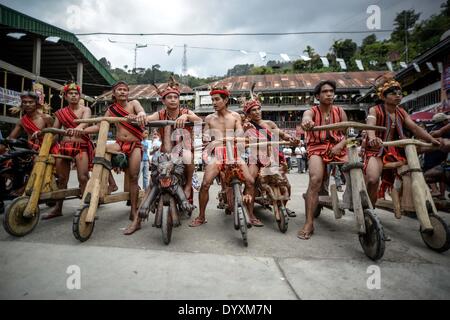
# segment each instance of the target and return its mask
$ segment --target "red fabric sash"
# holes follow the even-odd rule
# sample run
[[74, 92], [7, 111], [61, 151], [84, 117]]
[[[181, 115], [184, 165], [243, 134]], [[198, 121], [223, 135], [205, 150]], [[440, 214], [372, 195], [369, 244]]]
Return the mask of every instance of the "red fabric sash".
[[40, 130], [28, 115], [24, 115], [21, 119], [21, 122], [22, 126], [28, 135], [31, 135], [35, 133], [36, 132], [40, 131]]
[[[253, 161], [257, 160], [258, 166], [268, 166], [271, 162], [275, 160], [270, 156], [282, 154], [283, 153], [278, 151], [278, 147], [274, 145], [267, 145], [265, 146], [259, 146], [255, 148], [251, 148], [252, 151], [250, 155], [249, 161]], [[258, 142], [263, 141], [267, 141], [271, 142], [273, 137], [272, 132], [268, 129], [261, 126], [257, 123], [253, 121], [250, 121], [253, 127], [247, 130], [246, 134], [250, 137], [256, 138]], [[256, 155], [252, 155], [252, 152], [256, 152]], [[279, 158], [279, 162], [282, 162], [282, 159]]]
[[[65, 108], [58, 110], [55, 114], [55, 115], [64, 127], [72, 129], [77, 127], [78, 125], [73, 121], [79, 118], [76, 115], [70, 107], [65, 107]], [[94, 156], [94, 150], [95, 148], [92, 141], [90, 139], [88, 135], [82, 135], [81, 138], [84, 141], [88, 144], [88, 153], [89, 163], [90, 168], [92, 167], [92, 163]]]
[[[24, 115], [21, 119], [21, 122], [22, 126], [28, 135], [30, 136], [36, 132], [39, 132], [40, 130], [28, 115]], [[28, 142], [30, 148], [36, 151], [39, 151], [43, 141], [43, 137], [41, 136], [40, 138], [36, 139], [30, 139]], [[54, 144], [51, 149], [50, 152], [52, 154], [58, 154], [59, 152], [59, 146], [58, 144]]]
[[[143, 134], [144, 130], [141, 126], [131, 124], [127, 122], [120, 122], [120, 124], [124, 127], [138, 139], [141, 141], [143, 140]], [[110, 112], [112, 116], [119, 117], [125, 117], [129, 115], [129, 112], [124, 109], [119, 103], [114, 103], [116, 104], [111, 105], [108, 110]]]

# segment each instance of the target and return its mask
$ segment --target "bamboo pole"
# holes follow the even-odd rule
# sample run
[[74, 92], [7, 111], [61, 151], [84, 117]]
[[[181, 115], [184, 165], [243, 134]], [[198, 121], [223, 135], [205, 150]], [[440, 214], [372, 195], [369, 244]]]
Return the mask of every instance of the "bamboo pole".
[[[92, 184], [88, 185], [93, 189], [91, 190], [86, 189], [85, 194], [88, 192], [91, 192], [90, 204], [86, 218], [85, 222], [90, 223], [94, 221], [96, 213], [98, 207], [99, 199], [101, 188], [101, 183], [102, 175], [104, 167], [100, 164], [95, 164], [93, 170], [92, 175], [90, 181], [92, 180]], [[95, 151], [95, 157], [102, 158], [106, 155], [106, 143], [108, 135], [109, 129], [109, 121], [102, 121], [100, 125], [99, 136], [98, 135], [97, 147]]]
[[24, 217], [32, 217], [36, 215], [39, 201], [42, 190], [43, 182], [44, 182], [45, 170], [47, 166], [47, 162], [53, 141], [53, 133], [47, 133], [44, 137], [39, 154], [33, 169], [33, 173], [35, 176], [33, 189], [29, 200], [23, 214]]
[[414, 170], [411, 172], [413, 196], [413, 200], [416, 211], [417, 217], [421, 224], [424, 231], [434, 230], [430, 221], [426, 204], [427, 197], [429, 190], [422, 172], [419, 160], [416, 149], [415, 145], [407, 145], [405, 148], [405, 152], [407, 157], [408, 163], [410, 170]]

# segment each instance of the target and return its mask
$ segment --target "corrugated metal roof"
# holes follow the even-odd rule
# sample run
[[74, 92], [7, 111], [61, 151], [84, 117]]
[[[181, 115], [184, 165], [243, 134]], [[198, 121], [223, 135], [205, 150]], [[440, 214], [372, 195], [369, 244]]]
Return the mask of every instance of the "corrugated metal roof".
[[367, 71], [365, 72], [345, 72], [323, 73], [282, 74], [274, 75], [260, 75], [238, 76], [226, 78], [212, 83], [208, 85], [200, 86], [193, 89], [196, 90], [205, 90], [212, 86], [226, 86], [232, 92], [237, 92], [248, 91], [252, 84], [255, 83], [255, 91], [259, 92], [270, 91], [282, 91], [307, 90], [311, 91], [320, 80], [332, 80], [336, 81], [338, 89], [366, 89], [371, 87], [374, 80], [381, 75], [385, 74], [385, 71]]
[[85, 58], [111, 86], [115, 81], [111, 74], [91, 53], [78, 39], [74, 34], [24, 14], [0, 4], [0, 25], [8, 26], [8, 27], [40, 35], [41, 36], [47, 37], [51, 36], [58, 37], [63, 41], [68, 42], [75, 46]]
[[[154, 99], [158, 98], [159, 96], [155, 89], [153, 85], [145, 84], [140, 85], [129, 85], [130, 90], [129, 95], [129, 99], [133, 100]], [[184, 95], [195, 94], [191, 87], [185, 85], [181, 85], [181, 94]], [[112, 100], [112, 90], [105, 93], [98, 97], [98, 100], [103, 101], [108, 101]], [[156, 84], [160, 90], [164, 90], [167, 86], [167, 82], [163, 84]]]

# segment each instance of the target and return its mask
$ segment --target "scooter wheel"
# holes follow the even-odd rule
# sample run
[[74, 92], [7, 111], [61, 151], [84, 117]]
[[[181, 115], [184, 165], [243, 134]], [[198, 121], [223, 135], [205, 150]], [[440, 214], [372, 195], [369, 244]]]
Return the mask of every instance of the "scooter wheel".
[[364, 216], [366, 232], [365, 234], [359, 234], [359, 240], [362, 247], [366, 256], [375, 261], [380, 259], [384, 255], [385, 247], [385, 240], [384, 231], [380, 221], [376, 214], [374, 210], [370, 209], [364, 209]]
[[79, 242], [84, 242], [88, 240], [91, 236], [93, 232], [95, 224], [95, 220], [91, 223], [86, 222], [86, 219], [89, 208], [89, 205], [85, 205], [82, 209], [78, 210], [74, 216], [73, 221], [73, 234], [77, 240], [81, 241]]
[[432, 214], [429, 216], [431, 224], [433, 227], [433, 231], [424, 233], [421, 226], [420, 232], [422, 239], [427, 246], [429, 248], [434, 251], [441, 253], [447, 251], [450, 247], [450, 229], [446, 222], [440, 217], [436, 215]]
[[171, 239], [173, 224], [172, 217], [170, 213], [170, 209], [169, 206], [164, 205], [166, 206], [163, 206], [162, 215], [162, 234], [163, 242], [167, 245], [170, 243]]
[[247, 230], [247, 222], [246, 220], [244, 211], [242, 207], [240, 205], [237, 209], [237, 213], [239, 222], [239, 227], [241, 234], [244, 246], [247, 247], [248, 245]]
[[36, 213], [33, 217], [28, 218], [23, 216], [24, 211], [29, 201], [29, 197], [23, 196], [15, 199], [6, 209], [3, 221], [3, 225], [6, 231], [11, 235], [17, 237], [22, 237], [32, 232], [37, 225], [39, 221], [40, 213], [39, 206]]
[[287, 212], [287, 211], [284, 205], [280, 205], [279, 208], [280, 216], [280, 220], [278, 221], [277, 222], [279, 229], [282, 233], [286, 233], [288, 229], [288, 224], [289, 218]]

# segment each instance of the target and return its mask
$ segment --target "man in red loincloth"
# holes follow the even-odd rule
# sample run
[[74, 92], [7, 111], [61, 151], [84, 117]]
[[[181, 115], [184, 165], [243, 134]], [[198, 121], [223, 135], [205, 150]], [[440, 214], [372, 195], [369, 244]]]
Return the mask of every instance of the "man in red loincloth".
[[[82, 195], [89, 179], [89, 168], [92, 163], [94, 146], [88, 135], [82, 131], [86, 128], [88, 124], [76, 124], [73, 120], [80, 119], [89, 119], [92, 111], [88, 108], [80, 105], [81, 88], [75, 83], [69, 83], [63, 87], [64, 98], [70, 104], [66, 107], [55, 112], [56, 119], [54, 124], [54, 128], [65, 128], [67, 132], [66, 136], [61, 138], [59, 154], [74, 158], [76, 164], [79, 187]], [[71, 167], [71, 162], [64, 159], [56, 159], [56, 168], [58, 179], [58, 189], [67, 189]], [[53, 211], [47, 215], [43, 217], [44, 220], [62, 216], [63, 199], [57, 202]]]
[[[116, 124], [117, 131], [116, 136], [116, 143], [107, 145], [107, 151], [116, 152], [120, 152], [126, 155], [128, 159], [128, 167], [123, 171], [128, 175], [129, 181], [128, 189], [130, 193], [131, 212], [130, 215], [131, 224], [125, 229], [124, 234], [129, 236], [141, 228], [141, 220], [138, 215], [138, 202], [139, 190], [138, 181], [142, 157], [142, 143], [144, 130], [144, 126], [146, 122], [146, 114], [141, 104], [136, 100], [128, 101], [129, 91], [129, 87], [127, 83], [122, 80], [113, 85], [113, 98], [114, 102], [105, 113], [105, 117], [125, 117], [139, 124], [135, 124], [128, 122], [121, 122]], [[84, 131], [90, 134], [99, 132], [99, 125], [89, 127]]]
[[307, 136], [306, 140], [309, 163], [309, 184], [305, 199], [306, 209], [306, 220], [303, 228], [298, 231], [298, 238], [308, 241], [314, 232], [314, 211], [317, 209], [319, 193], [321, 190], [323, 182], [327, 173], [325, 169], [327, 164], [331, 162], [342, 162], [346, 161], [345, 134], [341, 131], [309, 131], [312, 127], [347, 121], [347, 116], [342, 108], [333, 105], [336, 88], [336, 84], [333, 80], [320, 81], [314, 91], [315, 97], [319, 100], [320, 104], [313, 107], [304, 113], [302, 121], [302, 127], [307, 132]]

